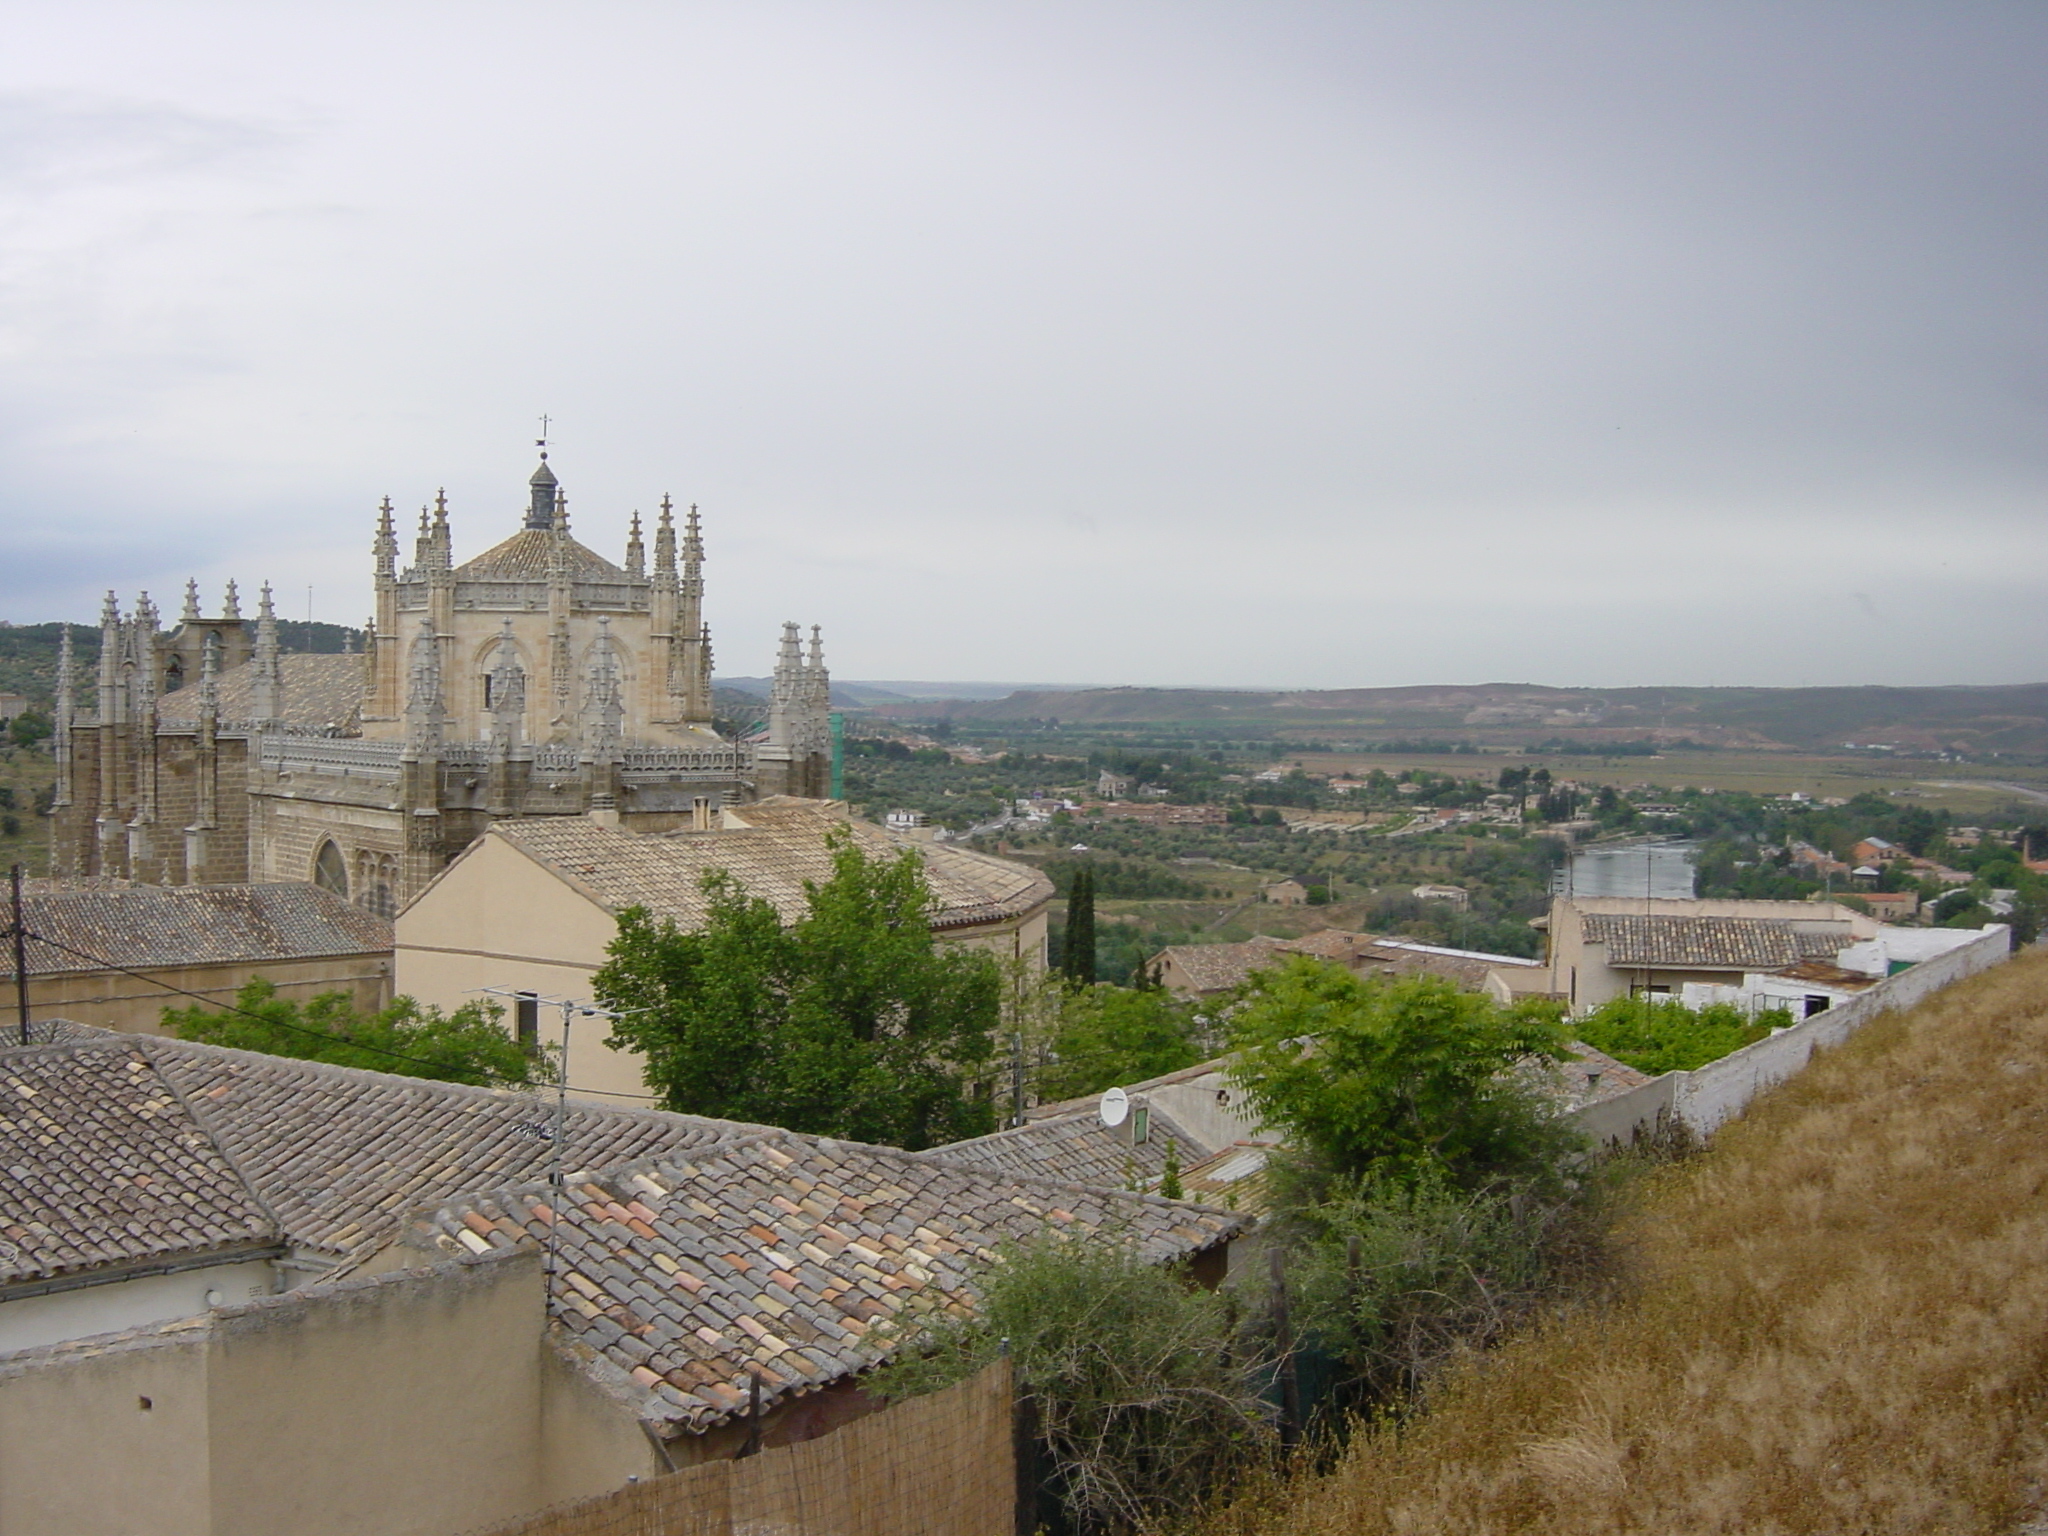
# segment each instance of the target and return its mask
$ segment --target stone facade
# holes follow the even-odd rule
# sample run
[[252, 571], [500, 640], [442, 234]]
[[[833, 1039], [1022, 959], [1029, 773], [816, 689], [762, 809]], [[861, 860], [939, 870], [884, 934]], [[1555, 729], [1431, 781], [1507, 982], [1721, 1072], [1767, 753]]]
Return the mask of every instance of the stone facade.
[[723, 808], [771, 795], [825, 796], [830, 786], [829, 680], [818, 631], [785, 624], [766, 729], [753, 739], [726, 740], [712, 724], [710, 635], [702, 615], [704, 547], [695, 507], [678, 530], [673, 505], [663, 498], [650, 557], [637, 512], [621, 565], [571, 538], [566, 498], [543, 453], [519, 531], [476, 558], [457, 566], [445, 496], [422, 510], [411, 564], [402, 566], [389, 498], [380, 509], [373, 547], [377, 609], [362, 655], [282, 655], [268, 587], [253, 621], [245, 620], [232, 582], [219, 616], [206, 616], [190, 583], [179, 625], [167, 629], [145, 593], [125, 615], [110, 592], [102, 616], [102, 652], [93, 694], [82, 700], [65, 641], [57, 699], [53, 874], [118, 876], [162, 885], [310, 879], [389, 916], [500, 817], [598, 813], [645, 832], [705, 824]]

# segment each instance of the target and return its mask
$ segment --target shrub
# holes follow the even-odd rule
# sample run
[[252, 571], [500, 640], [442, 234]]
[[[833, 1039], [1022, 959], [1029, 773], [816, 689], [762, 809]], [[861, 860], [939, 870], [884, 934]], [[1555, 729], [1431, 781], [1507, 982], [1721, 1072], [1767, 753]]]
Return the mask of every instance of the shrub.
[[1656, 1075], [1672, 1070], [1694, 1070], [1793, 1022], [1790, 1013], [1783, 1009], [1767, 1010], [1752, 1018], [1730, 1004], [1717, 1004], [1695, 1011], [1674, 998], [1642, 995], [1611, 1000], [1571, 1026], [1577, 1038], [1637, 1070]]
[[1506, 1009], [1439, 978], [1366, 979], [1307, 957], [1293, 957], [1278, 968], [1257, 972], [1239, 993], [1231, 1017], [1232, 1039], [1241, 1054], [1232, 1074], [1268, 1123], [1329, 1174], [1416, 1178], [1437, 1170], [1470, 1187], [1507, 1174], [1555, 1168], [1578, 1141], [1537, 1086], [1515, 1068], [1531, 1060], [1556, 1060], [1564, 1051], [1554, 1008], [1535, 1004]]
[[983, 1309], [972, 1319], [946, 1318], [933, 1323], [920, 1349], [880, 1368], [869, 1387], [889, 1400], [913, 1396], [962, 1381], [995, 1360], [1007, 1342], [1022, 1395], [1032, 1402], [1063, 1510], [1082, 1528], [1154, 1528], [1163, 1518], [1184, 1518], [1272, 1442], [1268, 1411], [1257, 1390], [1271, 1366], [1236, 1336], [1225, 1298], [1191, 1284], [1177, 1269], [1147, 1262], [1125, 1242], [1050, 1239], [1004, 1247], [980, 1272]]

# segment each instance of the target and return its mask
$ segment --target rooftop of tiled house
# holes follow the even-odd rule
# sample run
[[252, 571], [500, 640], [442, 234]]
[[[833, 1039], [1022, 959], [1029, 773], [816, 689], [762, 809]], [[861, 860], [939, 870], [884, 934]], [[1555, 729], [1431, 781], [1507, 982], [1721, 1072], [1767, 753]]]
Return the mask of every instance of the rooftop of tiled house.
[[1114, 1233], [1157, 1262], [1188, 1256], [1235, 1236], [1248, 1222], [1227, 1212], [1141, 1195], [982, 1170], [889, 1149], [773, 1131], [572, 1179], [558, 1224], [546, 1184], [470, 1197], [442, 1206], [415, 1239], [423, 1247], [479, 1253], [555, 1238], [560, 1321], [579, 1341], [618, 1367], [646, 1396], [641, 1417], [702, 1429], [746, 1407], [752, 1374], [760, 1375], [763, 1404], [825, 1385], [874, 1364], [916, 1338], [918, 1317], [962, 1311], [975, 1303], [974, 1268], [1005, 1243], [1058, 1232], [1078, 1236]]
[[144, 968], [387, 953], [394, 947], [391, 922], [311, 883], [262, 883], [168, 887], [89, 880], [76, 883], [40, 881], [23, 896], [28, 971], [44, 975], [100, 969], [103, 964]]
[[[578, 1359], [612, 1385], [640, 1390], [647, 1418], [701, 1429], [743, 1406], [749, 1372], [760, 1370], [769, 1398], [809, 1390], [876, 1363], [912, 1335], [915, 1310], [971, 1305], [971, 1266], [1006, 1241], [1052, 1232], [1121, 1234], [1155, 1260], [1194, 1254], [1236, 1234], [1242, 1219], [1197, 1206], [758, 1127], [652, 1111], [570, 1103], [563, 1120], [563, 1184], [572, 1192], [557, 1230], [556, 1314]], [[263, 1245], [331, 1259], [339, 1276], [407, 1237], [433, 1250], [473, 1252], [547, 1238], [557, 1105], [549, 1094], [475, 1088], [65, 1024], [38, 1024], [33, 1044], [0, 1051], [0, 1126], [11, 1142], [0, 1191], [0, 1283], [107, 1270], [144, 1259]], [[907, 1331], [871, 1333], [879, 1319], [902, 1320]]]
[[549, 817], [499, 821], [484, 836], [504, 839], [611, 911], [638, 904], [685, 927], [702, 924], [709, 911], [702, 878], [713, 869], [728, 871], [748, 895], [770, 902], [786, 922], [807, 912], [806, 882], [823, 885], [834, 874], [827, 832], [841, 828], [871, 856], [893, 856], [907, 849], [920, 858], [936, 901], [933, 926], [940, 930], [1024, 916], [1052, 897], [1051, 881], [1032, 867], [949, 846], [917, 843], [863, 821], [849, 820], [817, 802], [791, 802], [737, 808], [735, 815], [753, 824], [716, 830], [640, 834], [601, 825], [583, 817]]

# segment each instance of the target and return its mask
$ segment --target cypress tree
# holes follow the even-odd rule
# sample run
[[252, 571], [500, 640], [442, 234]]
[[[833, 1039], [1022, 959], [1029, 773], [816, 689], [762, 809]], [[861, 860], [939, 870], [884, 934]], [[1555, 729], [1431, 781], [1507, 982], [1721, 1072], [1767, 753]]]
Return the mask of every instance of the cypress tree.
[[1075, 871], [1069, 889], [1061, 969], [1071, 983], [1078, 986], [1092, 986], [1096, 980], [1096, 945], [1093, 870], [1084, 866]]

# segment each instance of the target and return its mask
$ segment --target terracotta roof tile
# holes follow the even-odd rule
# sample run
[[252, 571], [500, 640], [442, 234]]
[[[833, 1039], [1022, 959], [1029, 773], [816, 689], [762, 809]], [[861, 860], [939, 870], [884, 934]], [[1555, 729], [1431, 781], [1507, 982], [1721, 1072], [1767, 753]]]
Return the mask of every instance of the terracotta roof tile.
[[[765, 1402], [810, 1390], [875, 1364], [914, 1338], [914, 1318], [926, 1309], [955, 1311], [975, 1305], [972, 1269], [1002, 1242], [1060, 1228], [1079, 1235], [1115, 1229], [1156, 1262], [1192, 1253], [1233, 1236], [1248, 1223], [1229, 1213], [1143, 1196], [988, 1173], [890, 1149], [770, 1132], [575, 1179], [557, 1238], [563, 1290], [582, 1300], [561, 1317], [571, 1334], [644, 1386], [665, 1383], [675, 1394], [653, 1394], [648, 1416], [700, 1429], [730, 1415], [747, 1401], [748, 1372], [762, 1373]], [[484, 1217], [493, 1247], [547, 1240], [543, 1188], [530, 1187], [484, 1194], [443, 1206], [420, 1235], [428, 1246], [452, 1247]], [[782, 1197], [801, 1183], [838, 1209], [859, 1208], [851, 1234]], [[628, 1200], [647, 1209], [651, 1239], [619, 1219]], [[826, 1233], [851, 1239], [835, 1254], [812, 1240]], [[903, 1330], [874, 1328], [877, 1321], [905, 1321]], [[805, 1264], [793, 1259], [809, 1247], [821, 1255]]]
[[[366, 678], [363, 654], [292, 654], [279, 657], [282, 692], [280, 702], [281, 716], [288, 726], [310, 731], [353, 735], [360, 724], [360, 709]], [[221, 674], [218, 680], [219, 717], [224, 723], [250, 719], [254, 714], [255, 669], [246, 662]], [[200, 714], [200, 687], [196, 682], [164, 696], [159, 702], [159, 719], [166, 727], [190, 729]]]
[[1155, 1106], [1148, 1105], [1149, 1134], [1145, 1143], [1131, 1144], [1101, 1122], [1093, 1095], [1073, 1111], [917, 1154], [923, 1158], [1001, 1172], [1114, 1189], [1155, 1187], [1163, 1173], [1168, 1143], [1175, 1143], [1183, 1170], [1215, 1150], [1197, 1139]]
[[700, 881], [712, 869], [726, 869], [749, 894], [770, 902], [785, 921], [794, 921], [807, 911], [805, 882], [823, 883], [833, 874], [826, 832], [844, 827], [870, 855], [890, 856], [907, 849], [919, 855], [938, 902], [933, 927], [942, 929], [1024, 916], [1053, 896], [1051, 881], [1029, 866], [949, 846], [918, 844], [863, 821], [849, 820], [819, 801], [740, 807], [736, 814], [758, 824], [709, 832], [678, 832], [649, 835], [600, 826], [586, 817], [529, 818], [495, 822], [484, 835], [503, 838], [539, 862], [564, 873], [612, 911], [639, 904], [687, 929], [702, 922], [708, 909]]
[[30, 974], [90, 971], [98, 968], [88, 956], [127, 967], [160, 967], [350, 955], [390, 954], [393, 944], [392, 923], [310, 882], [167, 887], [81, 882], [78, 888], [43, 880], [23, 897]]
[[1647, 966], [1772, 971], [1810, 959], [1833, 960], [1849, 939], [1844, 927], [1832, 932], [1808, 932], [1789, 919], [1771, 918], [1586, 913], [1581, 919], [1585, 943], [1606, 945], [1606, 963], [1612, 967]]
[[141, 1041], [119, 1036], [83, 1037], [64, 1045], [19, 1048], [0, 1056], [0, 1287], [61, 1278], [104, 1267], [122, 1267], [197, 1253], [279, 1245], [283, 1233], [173, 1087], [161, 1076]]
[[[457, 568], [453, 574], [458, 581], [491, 579], [532, 581], [545, 579], [551, 574], [551, 563], [556, 542], [555, 535], [549, 530], [524, 529]], [[631, 580], [625, 571], [571, 537], [562, 541], [567, 573], [572, 580], [625, 582]]]

